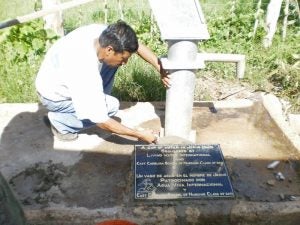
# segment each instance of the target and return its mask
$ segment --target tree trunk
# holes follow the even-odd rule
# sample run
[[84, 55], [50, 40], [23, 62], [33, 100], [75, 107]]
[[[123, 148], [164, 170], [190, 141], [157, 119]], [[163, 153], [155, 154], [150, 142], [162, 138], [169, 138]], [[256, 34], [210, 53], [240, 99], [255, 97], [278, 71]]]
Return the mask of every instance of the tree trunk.
[[267, 34], [264, 39], [263, 42], [264, 47], [266, 48], [271, 46], [273, 37], [276, 31], [277, 22], [280, 14], [281, 4], [282, 6], [282, 0], [270, 0], [267, 10], [266, 21], [265, 27], [267, 32]]
[[261, 14], [261, 8], [262, 0], [259, 0], [257, 4], [257, 10], [255, 14], [255, 22], [253, 32], [252, 38], [253, 37], [257, 34], [256, 33], [258, 27], [260, 14]]
[[230, 5], [230, 15], [234, 15], [235, 13], [237, 2], [236, 0], [231, 0]]
[[121, 1], [122, 0], [118, 0], [118, 4], [119, 12], [121, 20], [124, 20], [124, 15], [122, 6]]
[[107, 0], [105, 0], [104, 3], [104, 15], [105, 13], [104, 23], [107, 24], [108, 22], [108, 5]]
[[286, 37], [286, 32], [288, 23], [289, 7], [290, 2], [288, 1], [290, 0], [286, 0], [285, 4], [284, 15], [283, 27], [282, 32], [282, 37], [284, 41]]
[[[54, 31], [57, 35], [62, 36], [64, 35], [63, 24], [62, 11], [58, 11], [58, 12], [44, 16], [45, 25], [44, 26], [45, 29], [50, 29]], [[42, 0], [42, 10], [52, 8], [57, 5], [60, 4], [60, 0]]]

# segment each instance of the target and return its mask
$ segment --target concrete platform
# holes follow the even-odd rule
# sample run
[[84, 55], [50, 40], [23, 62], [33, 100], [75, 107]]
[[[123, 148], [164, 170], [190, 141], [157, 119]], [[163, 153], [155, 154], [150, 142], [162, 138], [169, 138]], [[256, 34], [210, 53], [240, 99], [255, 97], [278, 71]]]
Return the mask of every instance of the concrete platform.
[[[21, 203], [29, 224], [92, 225], [107, 219], [120, 218], [130, 220], [142, 225], [159, 224], [165, 225], [172, 224], [286, 224], [298, 225], [300, 220], [300, 192], [299, 159], [300, 143], [299, 136], [288, 125], [282, 117], [276, 98], [266, 95], [259, 95], [249, 99], [220, 102], [195, 102], [193, 113], [193, 128], [196, 132], [196, 144], [220, 144], [222, 149], [235, 192], [237, 198], [230, 200], [210, 200], [196, 199], [192, 200], [136, 201], [133, 193], [134, 175], [132, 170], [134, 145], [143, 143], [137, 140], [112, 134], [93, 128], [82, 133], [77, 141], [71, 143], [63, 142], [54, 139], [42, 120], [46, 110], [37, 104], [0, 104], [0, 130], [1, 134], [0, 157], [0, 171], [9, 183], [17, 198]], [[160, 130], [164, 121], [164, 102], [147, 103], [122, 103], [122, 109], [117, 116], [125, 125], [136, 128]], [[281, 164], [274, 170], [266, 169], [267, 165], [274, 160], [279, 160]], [[274, 172], [279, 171], [285, 175], [285, 180], [279, 181], [274, 178]], [[178, 139], [166, 138], [161, 140], [176, 144]]]

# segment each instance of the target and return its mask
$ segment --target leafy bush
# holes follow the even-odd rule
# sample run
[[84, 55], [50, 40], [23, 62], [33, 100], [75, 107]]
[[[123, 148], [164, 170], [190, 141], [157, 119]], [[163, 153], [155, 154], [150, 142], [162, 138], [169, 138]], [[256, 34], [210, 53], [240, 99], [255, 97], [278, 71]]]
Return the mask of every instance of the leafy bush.
[[0, 78], [2, 81], [0, 84], [0, 102], [31, 102], [36, 101], [34, 82], [35, 75], [37, 72], [42, 59], [52, 41], [54, 41], [57, 37], [50, 31], [43, 30], [43, 24], [41, 20], [36, 20], [29, 23], [20, 25], [9, 28], [0, 34]]
[[[262, 25], [259, 26], [255, 36], [253, 36], [255, 5], [254, 3], [249, 4], [245, 8], [245, 4], [239, 1], [241, 4], [236, 5], [235, 9], [230, 13], [221, 13], [207, 16], [208, 27], [211, 38], [204, 42], [199, 42], [199, 49], [202, 51], [220, 53], [237, 53], [246, 55], [246, 72], [243, 82], [248, 82], [255, 88], [259, 90], [269, 91], [273, 91], [279, 96], [287, 98], [292, 102], [294, 111], [300, 112], [299, 102], [300, 100], [299, 91], [299, 71], [294, 64], [296, 59], [291, 56], [299, 54], [300, 42], [299, 43], [300, 26], [296, 24], [288, 26], [286, 41], [282, 40], [280, 32], [282, 28], [282, 19], [278, 21], [277, 31], [274, 37], [272, 46], [267, 49], [263, 47], [262, 42], [266, 34]], [[206, 70], [198, 72], [200, 75], [208, 71], [218, 77], [229, 79], [235, 79], [235, 67], [229, 64], [215, 63], [206, 63]], [[223, 10], [230, 11], [230, 6], [229, 1]], [[269, 81], [276, 87], [271, 90]], [[260, 24], [263, 23], [264, 18], [260, 17]]]

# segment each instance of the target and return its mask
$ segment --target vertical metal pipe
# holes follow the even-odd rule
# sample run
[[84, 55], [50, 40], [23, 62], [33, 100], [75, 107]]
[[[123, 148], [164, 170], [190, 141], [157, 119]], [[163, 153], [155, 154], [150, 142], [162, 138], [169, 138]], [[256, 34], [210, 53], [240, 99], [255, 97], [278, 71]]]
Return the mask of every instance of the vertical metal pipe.
[[[184, 70], [170, 70], [171, 74], [171, 79], [172, 85], [167, 91], [166, 99], [165, 130], [165, 136], [176, 136], [184, 138], [189, 139], [191, 130], [192, 122], [192, 111], [194, 98], [195, 80], [195, 75], [193, 70], [182, 69]], [[197, 57], [197, 44], [191, 41], [173, 41], [175, 40], [169, 42], [168, 60], [172, 63], [182, 65], [187, 64], [191, 64], [191, 61], [195, 61]]]

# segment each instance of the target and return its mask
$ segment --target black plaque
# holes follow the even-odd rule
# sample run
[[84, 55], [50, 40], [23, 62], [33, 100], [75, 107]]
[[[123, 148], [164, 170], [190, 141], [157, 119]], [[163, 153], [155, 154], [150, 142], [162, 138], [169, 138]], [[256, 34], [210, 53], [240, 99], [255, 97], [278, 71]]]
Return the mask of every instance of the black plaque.
[[192, 198], [233, 198], [234, 194], [222, 153], [220, 145], [135, 145], [135, 159], [134, 163], [135, 175], [135, 199], [169, 199]]

